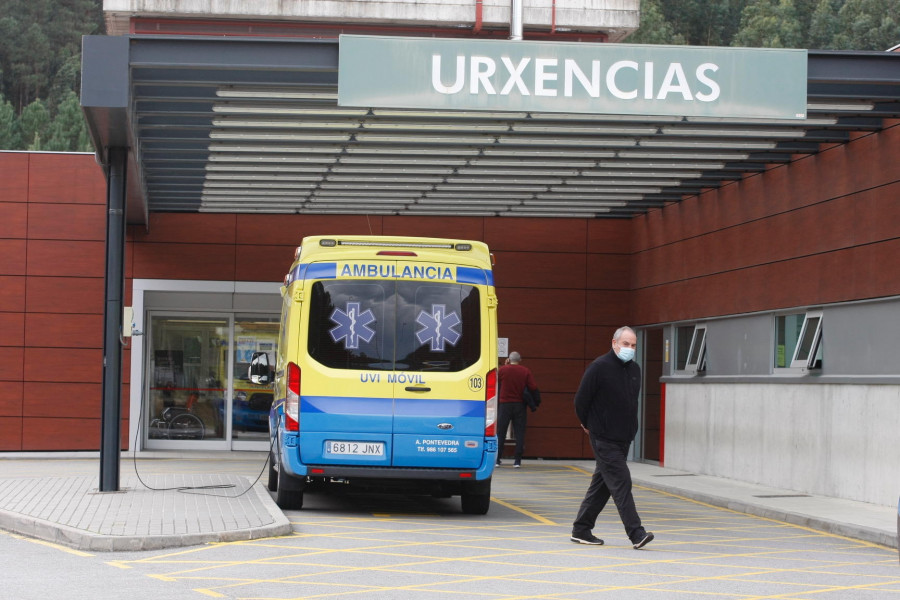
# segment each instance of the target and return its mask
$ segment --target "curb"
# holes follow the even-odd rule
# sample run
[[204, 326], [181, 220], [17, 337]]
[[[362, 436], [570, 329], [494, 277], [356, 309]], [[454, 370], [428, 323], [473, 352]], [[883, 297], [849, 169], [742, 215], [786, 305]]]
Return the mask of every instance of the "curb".
[[262, 506], [272, 518], [272, 523], [258, 527], [187, 534], [143, 535], [111, 535], [81, 529], [5, 510], [0, 510], [0, 529], [42, 540], [63, 545], [80, 551], [117, 552], [156, 550], [205, 544], [252, 540], [290, 535], [292, 531], [291, 524], [261, 485], [254, 485], [252, 489]]

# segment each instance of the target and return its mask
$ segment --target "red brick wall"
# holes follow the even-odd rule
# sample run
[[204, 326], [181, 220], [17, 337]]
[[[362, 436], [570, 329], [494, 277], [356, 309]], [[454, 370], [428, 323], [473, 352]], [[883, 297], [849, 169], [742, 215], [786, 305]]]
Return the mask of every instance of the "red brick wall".
[[888, 296], [900, 294], [900, 165], [900, 122], [881, 133], [859, 137], [851, 142], [744, 179], [634, 220], [634, 262], [631, 281], [636, 322], [645, 324]]
[[[0, 301], [0, 451], [60, 450], [94, 450], [99, 448], [102, 368], [103, 288], [105, 261], [105, 180], [92, 155], [29, 153], [0, 153]], [[123, 402], [123, 445], [127, 429], [127, 403]], [[127, 378], [123, 396], [127, 398]]]
[[[590, 451], [573, 415], [571, 400], [587, 362], [609, 349], [611, 334], [621, 323], [644, 325], [712, 316], [900, 294], [900, 161], [900, 123], [884, 132], [866, 136], [631, 220], [272, 215], [151, 214], [149, 228], [129, 227], [126, 257], [126, 291], [132, 278], [280, 281], [302, 236], [316, 234], [371, 234], [456, 237], [486, 241], [496, 258], [495, 277], [499, 299], [499, 333], [533, 370], [545, 402], [530, 418], [526, 454], [547, 457], [590, 457]], [[99, 448], [105, 217], [105, 181], [92, 155], [0, 153], [0, 400], [0, 450], [77, 450]], [[129, 355], [126, 351], [124, 399], [128, 398]], [[123, 405], [123, 441], [127, 433], [127, 404]]]

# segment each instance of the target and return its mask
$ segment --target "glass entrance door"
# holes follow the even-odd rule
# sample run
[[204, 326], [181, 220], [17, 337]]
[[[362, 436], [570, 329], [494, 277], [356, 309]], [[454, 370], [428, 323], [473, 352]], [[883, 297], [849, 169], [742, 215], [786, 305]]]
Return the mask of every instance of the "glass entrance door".
[[275, 353], [279, 331], [279, 319], [273, 316], [236, 315], [234, 323], [233, 388], [231, 408], [231, 430], [232, 448], [238, 450], [254, 450], [267, 449], [269, 444], [268, 431], [268, 418], [273, 399], [273, 390], [271, 385], [255, 385], [249, 381], [248, 373], [251, 357], [254, 352], [267, 352], [270, 366], [275, 364]]
[[[148, 383], [147, 441], [180, 442], [179, 446], [189, 446], [204, 442], [204, 446], [226, 439], [225, 416], [225, 393], [228, 377], [226, 357], [229, 345], [229, 319], [209, 316], [154, 316], [150, 320], [150, 337]], [[148, 443], [148, 446], [162, 447], [176, 445]]]

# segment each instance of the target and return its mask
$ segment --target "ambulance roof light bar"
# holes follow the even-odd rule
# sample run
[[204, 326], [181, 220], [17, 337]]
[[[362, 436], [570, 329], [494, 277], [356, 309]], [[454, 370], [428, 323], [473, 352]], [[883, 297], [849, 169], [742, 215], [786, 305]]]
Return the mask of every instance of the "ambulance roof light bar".
[[376, 247], [409, 248], [455, 249], [459, 251], [471, 251], [472, 245], [468, 243], [447, 244], [418, 242], [392, 242], [349, 240], [338, 240], [326, 238], [319, 241], [320, 246], [326, 247], [345, 246]]

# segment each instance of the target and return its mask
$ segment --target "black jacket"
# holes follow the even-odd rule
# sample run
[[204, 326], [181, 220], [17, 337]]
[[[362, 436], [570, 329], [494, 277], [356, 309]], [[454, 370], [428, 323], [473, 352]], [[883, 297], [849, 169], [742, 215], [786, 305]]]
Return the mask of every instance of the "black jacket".
[[594, 436], [614, 441], [632, 442], [638, 430], [638, 400], [641, 384], [641, 369], [633, 360], [623, 363], [614, 352], [611, 350], [593, 361], [586, 370], [575, 396], [575, 409], [578, 419]]

